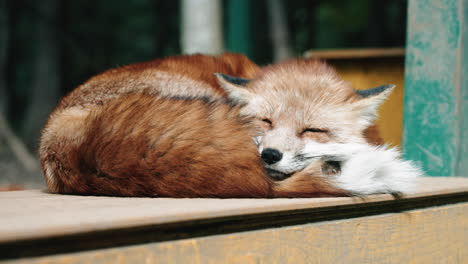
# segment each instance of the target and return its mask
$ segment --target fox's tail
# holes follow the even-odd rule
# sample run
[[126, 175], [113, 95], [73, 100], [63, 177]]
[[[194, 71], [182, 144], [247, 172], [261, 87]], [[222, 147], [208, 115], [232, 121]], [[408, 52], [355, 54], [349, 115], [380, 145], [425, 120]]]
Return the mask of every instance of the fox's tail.
[[107, 102], [103, 106], [81, 107], [72, 107], [56, 110], [51, 116], [42, 134], [40, 148], [41, 163], [49, 191], [57, 193], [68, 193], [92, 195], [129, 196], [212, 197], [270, 197], [272, 185], [264, 170], [252, 138], [253, 130], [249, 121], [239, 116], [238, 107], [216, 101], [192, 98], [162, 98], [141, 94], [130, 94]]

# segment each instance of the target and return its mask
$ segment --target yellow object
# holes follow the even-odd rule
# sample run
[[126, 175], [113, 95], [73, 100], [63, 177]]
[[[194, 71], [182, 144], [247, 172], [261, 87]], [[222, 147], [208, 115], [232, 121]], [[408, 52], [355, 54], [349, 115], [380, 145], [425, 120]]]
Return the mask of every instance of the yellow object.
[[396, 88], [388, 99], [381, 107], [379, 111], [379, 118], [376, 123], [386, 144], [401, 147], [402, 131], [403, 107], [404, 85], [404, 49], [400, 48], [390, 48], [388, 49], [375, 49], [341, 50], [313, 51], [307, 52], [305, 56], [317, 58], [325, 60], [334, 67], [343, 79], [349, 82], [357, 89], [367, 89], [379, 86], [385, 84], [395, 84]]

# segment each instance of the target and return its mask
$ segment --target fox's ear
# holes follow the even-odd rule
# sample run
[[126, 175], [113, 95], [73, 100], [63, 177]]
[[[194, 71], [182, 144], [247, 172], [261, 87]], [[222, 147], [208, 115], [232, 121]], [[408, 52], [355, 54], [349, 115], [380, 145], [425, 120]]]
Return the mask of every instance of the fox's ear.
[[228, 95], [230, 99], [240, 103], [247, 103], [253, 98], [254, 94], [248, 91], [245, 87], [250, 81], [250, 80], [242, 78], [230, 76], [225, 74], [219, 73], [215, 73], [215, 77], [216, 76], [221, 87], [225, 90]]
[[395, 85], [383, 85], [371, 89], [365, 90], [357, 90], [355, 91], [359, 98], [356, 102], [353, 103], [353, 107], [359, 112], [363, 122], [367, 125], [370, 125], [377, 117], [377, 112], [379, 107], [388, 97], [394, 89]]

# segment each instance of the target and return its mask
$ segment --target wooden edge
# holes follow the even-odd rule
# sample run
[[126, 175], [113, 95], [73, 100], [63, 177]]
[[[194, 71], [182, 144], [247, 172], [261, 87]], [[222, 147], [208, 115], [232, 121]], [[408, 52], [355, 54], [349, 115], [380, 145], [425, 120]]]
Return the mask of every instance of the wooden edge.
[[7, 185], [0, 185], [0, 192], [13, 191], [18, 191], [25, 190], [24, 186], [16, 184], [11, 184]]
[[[97, 204], [103, 199], [111, 199], [128, 213], [124, 215], [116, 215], [91, 221], [75, 216], [76, 221], [63, 223], [59, 225], [34, 227], [26, 226], [20, 230], [8, 230], [8, 223], [0, 232], [0, 243], [6, 243], [24, 240], [31, 240], [59, 236], [71, 236], [91, 232], [101, 232], [139, 227], [183, 223], [181, 222], [212, 221], [219, 219], [269, 214], [288, 214], [292, 211], [309, 210], [325, 210], [329, 208], [337, 208], [345, 206], [363, 207], [378, 203], [389, 203], [396, 202], [395, 198], [387, 194], [348, 198], [344, 197], [333, 198], [283, 199], [188, 199], [154, 198], [131, 198], [132, 201], [141, 204], [157, 205], [159, 203], [172, 204], [176, 207], [188, 201], [195, 210], [178, 210], [168, 213], [159, 214], [149, 213], [139, 214], [135, 212], [126, 211], [132, 203], [123, 204], [121, 198], [125, 203], [125, 198], [67, 196], [48, 194], [36, 191], [19, 191], [0, 194], [0, 200], [5, 201], [5, 196], [21, 197], [29, 194], [31, 198], [47, 196], [66, 199], [60, 202], [74, 204], [70, 200], [76, 198], [80, 201], [88, 199]], [[421, 185], [418, 192], [406, 195], [396, 201], [405, 201], [410, 202], [420, 198], [429, 200], [435, 197], [451, 195], [464, 194], [468, 193], [468, 178], [440, 178], [426, 177], [421, 179]], [[4, 223], [8, 222], [8, 215], [4, 215]], [[217, 209], [209, 208], [210, 205], [218, 205]], [[45, 210], [40, 213], [47, 215]], [[158, 208], [151, 207], [151, 211]], [[81, 224], [76, 224], [77, 220]], [[223, 206], [219, 207], [220, 202]], [[197, 207], [206, 207], [201, 209]]]
[[162, 224], [142, 225], [129, 228], [119, 228], [111, 230], [97, 231], [92, 231], [85, 233], [69, 235], [55, 236], [37, 239], [0, 243], [0, 260], [27, 257], [33, 257], [74, 252], [140, 244], [175, 240], [241, 232], [327, 221], [369, 216], [391, 213], [398, 213], [410, 210], [460, 203], [468, 201], [468, 191], [465, 191], [392, 200], [387, 200], [334, 206], [261, 213], [255, 214], [227, 216], [214, 218], [194, 220]]
[[199, 237], [159, 243], [146, 243], [109, 249], [100, 249], [67, 254], [52, 255], [7, 261], [9, 263], [63, 264], [80, 263], [426, 263], [468, 263], [468, 252], [466, 248], [468, 241], [468, 230], [465, 223], [468, 217], [468, 202], [450, 205], [433, 207], [396, 214], [389, 214], [283, 227], [205, 237]]
[[400, 47], [395, 47], [393, 48], [384, 48], [362, 49], [342, 49], [320, 50], [309, 50], [304, 53], [304, 57], [308, 58], [329, 59], [347, 59], [370, 58], [398, 57], [404, 57], [405, 53], [405, 49]]

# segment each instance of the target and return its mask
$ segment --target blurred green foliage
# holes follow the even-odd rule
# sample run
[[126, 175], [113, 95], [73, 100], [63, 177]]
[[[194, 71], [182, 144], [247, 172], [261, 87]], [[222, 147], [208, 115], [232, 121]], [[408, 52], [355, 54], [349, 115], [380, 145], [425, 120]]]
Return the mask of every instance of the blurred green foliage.
[[385, 47], [404, 46], [405, 42], [407, 0], [333, 0], [331, 1], [285, 1], [291, 33], [293, 47], [296, 54], [300, 54], [306, 50], [313, 49], [350, 48], [377, 47]]
[[[37, 39], [34, 25], [43, 20], [55, 34], [60, 56], [60, 70], [61, 92], [65, 94], [88, 78], [106, 69], [131, 63], [180, 53], [180, 16], [180, 1], [158, 0], [101, 0], [59, 1], [58, 15], [49, 18], [39, 12], [37, 6], [46, 2], [31, 0], [6, 0], [9, 30], [7, 68], [6, 76], [10, 103], [9, 116], [16, 128], [21, 119], [22, 112], [27, 102], [34, 69], [33, 64], [37, 50], [35, 43]], [[355, 0], [325, 1], [296, 0], [283, 2], [287, 18], [291, 47], [296, 56], [309, 49], [363, 47], [377, 47], [404, 46], [406, 21], [406, 0]], [[252, 59], [261, 64], [271, 63], [272, 58], [272, 48], [267, 8], [268, 0], [248, 1], [247, 13], [242, 8], [235, 12], [228, 12], [229, 2], [234, 0], [224, 0], [225, 31], [232, 29], [227, 22], [237, 19], [250, 21], [247, 41]], [[228, 39], [226, 47], [230, 47]]]
[[62, 64], [71, 71], [63, 71], [64, 86], [67, 90], [82, 82], [91, 76], [107, 68], [120, 66], [139, 61], [143, 61], [166, 55], [176, 54], [180, 52], [179, 41], [179, 6], [177, 1], [164, 1], [142, 0], [127, 1], [103, 0], [97, 1], [82, 0], [78, 1], [64, 1], [62, 17], [62, 22], [58, 25], [61, 33], [62, 51]]

